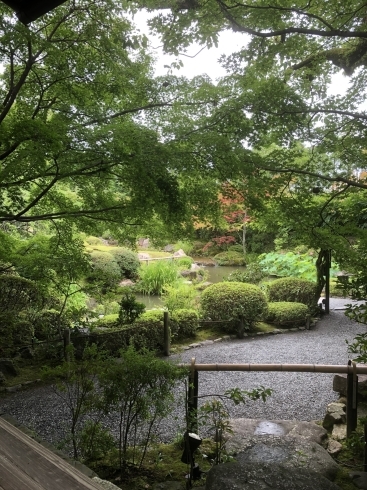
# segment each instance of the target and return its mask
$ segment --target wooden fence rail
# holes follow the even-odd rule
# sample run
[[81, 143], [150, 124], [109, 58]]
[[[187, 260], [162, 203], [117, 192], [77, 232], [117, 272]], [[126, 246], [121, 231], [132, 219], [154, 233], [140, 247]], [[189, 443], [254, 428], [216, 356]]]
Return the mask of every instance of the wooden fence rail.
[[329, 365], [307, 364], [206, 364], [196, 364], [196, 359], [193, 357], [190, 364], [180, 364], [180, 366], [189, 369], [189, 375], [188, 408], [189, 418], [192, 422], [192, 430], [195, 430], [197, 426], [197, 411], [198, 407], [199, 371], [232, 371], [255, 372], [297, 372], [347, 374], [347, 438], [356, 429], [357, 425], [358, 381], [358, 374], [367, 374], [367, 366], [358, 365], [350, 360], [347, 365]]

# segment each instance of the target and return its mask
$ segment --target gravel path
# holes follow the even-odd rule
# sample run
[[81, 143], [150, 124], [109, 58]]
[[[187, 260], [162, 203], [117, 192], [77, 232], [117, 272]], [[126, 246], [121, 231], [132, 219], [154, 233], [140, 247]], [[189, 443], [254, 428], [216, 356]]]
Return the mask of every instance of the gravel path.
[[[330, 315], [323, 317], [312, 330], [287, 333], [218, 343], [186, 351], [175, 358], [189, 363], [194, 356], [197, 363], [301, 363], [324, 364], [346, 364], [349, 359], [345, 340], [351, 341], [357, 333], [365, 332], [367, 328], [346, 318], [343, 311], [335, 309], [350, 301], [332, 298]], [[234, 372], [199, 372], [199, 395], [223, 393], [226, 389], [234, 387], [249, 389], [262, 385], [274, 389], [273, 394], [266, 403], [260, 401], [249, 403], [245, 406], [231, 407], [230, 417], [311, 420], [323, 418], [327, 404], [338, 397], [332, 390], [333, 374], [259, 372], [246, 373]], [[0, 412], [10, 414], [21, 423], [34, 430], [44, 439], [54, 444], [58, 443], [65, 435], [65, 423], [67, 412], [60, 399], [50, 388], [43, 386], [12, 394], [0, 399]], [[171, 440], [183, 426], [182, 419], [182, 410], [178, 410], [174, 415], [162, 423], [161, 439], [166, 441]], [[112, 416], [108, 424], [113, 428], [117, 425]]]

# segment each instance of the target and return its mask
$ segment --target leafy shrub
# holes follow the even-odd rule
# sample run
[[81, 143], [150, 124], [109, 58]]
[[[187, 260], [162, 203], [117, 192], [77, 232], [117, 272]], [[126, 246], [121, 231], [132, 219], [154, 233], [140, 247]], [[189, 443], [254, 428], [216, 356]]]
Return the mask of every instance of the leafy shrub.
[[265, 319], [265, 321], [281, 326], [287, 326], [291, 327], [295, 325], [303, 325], [309, 312], [308, 308], [305, 304], [301, 303], [293, 302], [269, 302], [268, 305], [268, 310]]
[[239, 282], [257, 284], [263, 279], [266, 275], [262, 268], [258, 263], [255, 262], [248, 265], [245, 270], [237, 270], [228, 275], [227, 281], [232, 282]]
[[88, 277], [88, 281], [95, 281], [101, 284], [105, 287], [110, 287], [115, 285], [121, 278], [121, 273], [120, 268], [115, 258], [111, 253], [107, 252], [93, 251], [90, 255], [92, 260], [93, 266], [93, 271]]
[[145, 306], [143, 303], [136, 301], [136, 297], [130, 290], [126, 289], [120, 303], [119, 317], [118, 320], [120, 324], [132, 324], [136, 319], [140, 317], [145, 310]]
[[182, 257], [176, 260], [175, 259], [176, 266], [177, 264], [178, 269], [190, 269], [193, 262], [193, 259], [190, 257]]
[[311, 254], [296, 254], [291, 252], [283, 253], [272, 252], [267, 254], [263, 254], [259, 256], [259, 264], [268, 275], [274, 275], [280, 277], [295, 277], [310, 280], [314, 280], [316, 276], [315, 259]]
[[177, 340], [182, 340], [187, 338], [191, 338], [196, 336], [196, 332], [198, 328], [198, 323], [199, 317], [197, 311], [192, 309], [176, 309], [170, 317], [170, 327], [172, 339]]
[[162, 298], [164, 306], [171, 312], [180, 309], [187, 309], [194, 308], [196, 304], [196, 300], [197, 292], [193, 287], [188, 284], [178, 283], [177, 285], [171, 286], [166, 286]]
[[122, 277], [130, 279], [137, 278], [138, 272], [140, 266], [140, 262], [137, 254], [130, 250], [120, 247], [111, 248], [111, 253], [114, 257], [120, 268], [121, 273]]
[[60, 317], [60, 315], [58, 311], [52, 309], [50, 310], [44, 310], [40, 312], [36, 315], [32, 321], [33, 326], [34, 330], [34, 337], [40, 341], [49, 339], [57, 335], [66, 328], [70, 327], [69, 321], [63, 316]]
[[243, 255], [244, 254], [243, 247], [243, 246], [239, 244], [235, 244], [228, 247], [228, 251], [235, 252], [239, 253]]
[[230, 251], [224, 251], [226, 252], [221, 252], [214, 256], [213, 258], [217, 264], [221, 266], [230, 265], [236, 265], [241, 266], [246, 264], [245, 257], [243, 253], [234, 252]]
[[202, 314], [205, 319], [217, 321], [226, 320], [231, 322], [220, 324], [222, 328], [228, 331], [235, 331], [238, 326], [238, 317], [243, 317], [246, 328], [251, 328], [256, 320], [265, 314], [267, 307], [267, 302], [264, 293], [255, 285], [236, 282], [224, 282], [213, 284], [203, 291], [201, 298], [201, 304]]
[[140, 290], [144, 294], [162, 294], [165, 287], [174, 284], [178, 278], [178, 273], [176, 265], [173, 261], [160, 260], [158, 261], [153, 261], [142, 265], [139, 272], [140, 280], [138, 286]]
[[317, 287], [316, 283], [302, 279], [290, 277], [288, 278], [283, 278], [275, 280], [269, 283], [268, 288], [268, 298], [270, 302], [293, 302], [302, 303], [308, 306], [311, 312], [316, 311], [318, 299], [317, 294]]
[[193, 250], [194, 247], [192, 243], [188, 241], [179, 241], [175, 244], [174, 245], [174, 251], [183, 250], [186, 255], [190, 255]]
[[90, 245], [99, 245], [103, 243], [103, 241], [99, 238], [94, 236], [90, 236], [85, 239], [85, 242]]

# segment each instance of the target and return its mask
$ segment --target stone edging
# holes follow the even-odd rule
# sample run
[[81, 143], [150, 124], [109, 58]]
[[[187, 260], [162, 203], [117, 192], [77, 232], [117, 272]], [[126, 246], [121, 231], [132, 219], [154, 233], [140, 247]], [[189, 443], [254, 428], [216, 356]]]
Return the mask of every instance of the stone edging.
[[[192, 349], [209, 345], [220, 342], [234, 340], [241, 340], [235, 335], [225, 335], [213, 340], [206, 340], [201, 342], [193, 343], [183, 347], [177, 348], [173, 348], [170, 350], [175, 351], [182, 350], [186, 351]], [[243, 337], [248, 339], [253, 340], [258, 337], [264, 336], [268, 336], [280, 334], [284, 334], [290, 332], [294, 332], [303, 331], [307, 330], [306, 327], [293, 327], [295, 328], [283, 329], [275, 329], [270, 332], [258, 332], [250, 334], [246, 333], [243, 334]], [[315, 322], [310, 325], [310, 328], [314, 326]]]
[[37, 379], [33, 381], [26, 381], [22, 383], [8, 387], [0, 387], [0, 393], [8, 392], [10, 393], [18, 391], [31, 385], [33, 385], [41, 382], [41, 379]]

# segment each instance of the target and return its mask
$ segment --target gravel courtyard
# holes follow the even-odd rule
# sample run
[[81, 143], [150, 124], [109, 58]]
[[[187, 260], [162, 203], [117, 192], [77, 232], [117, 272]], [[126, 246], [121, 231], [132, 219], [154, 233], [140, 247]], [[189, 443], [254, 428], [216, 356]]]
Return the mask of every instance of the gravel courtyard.
[[[188, 350], [172, 357], [188, 364], [194, 356], [197, 363], [301, 363], [324, 364], [346, 364], [349, 358], [346, 341], [350, 341], [359, 333], [366, 332], [366, 327], [346, 318], [343, 311], [338, 309], [351, 300], [332, 299], [330, 315], [322, 317], [310, 331], [291, 332], [279, 335], [272, 335], [228, 341]], [[277, 419], [317, 420], [323, 418], [327, 404], [338, 397], [332, 390], [333, 374], [301, 373], [253, 372], [249, 373], [231, 372], [199, 372], [199, 395], [214, 394], [223, 394], [225, 390], [234, 387], [249, 389], [262, 385], [275, 391], [265, 404], [261, 401], [250, 402], [244, 406], [230, 406], [230, 417], [239, 417]], [[24, 425], [32, 429], [41, 437], [51, 443], [56, 444], [64, 437], [67, 411], [57, 394], [49, 387], [42, 386], [10, 394], [0, 399], [0, 413], [8, 413]], [[169, 418], [162, 421], [160, 436], [163, 441], [170, 441], [183, 426], [183, 408], [181, 407]], [[116, 428], [117, 421], [112, 415], [107, 423]], [[182, 395], [182, 385], [179, 389]]]

